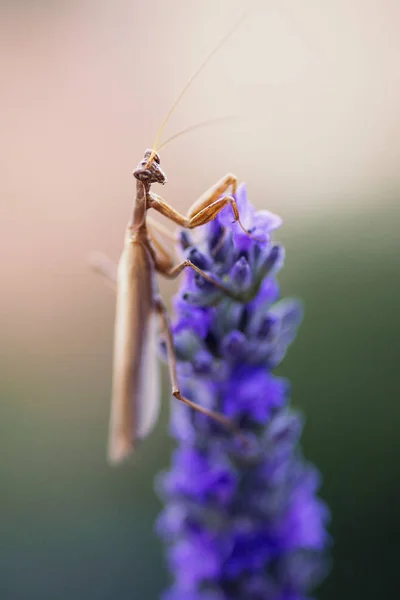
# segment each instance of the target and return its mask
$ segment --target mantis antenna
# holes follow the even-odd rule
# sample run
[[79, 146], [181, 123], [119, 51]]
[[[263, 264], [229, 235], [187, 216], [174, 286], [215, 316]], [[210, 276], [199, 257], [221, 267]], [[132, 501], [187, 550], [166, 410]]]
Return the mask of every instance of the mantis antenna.
[[187, 90], [211, 59], [241, 25], [247, 17], [250, 11], [247, 10], [219, 42], [207, 56], [191, 76], [181, 90], [164, 119], [157, 133], [147, 164], [148, 166], [153, 161], [157, 148], [159, 142], [164, 129], [170, 117]]
[[186, 134], [201, 128], [209, 126], [218, 123], [227, 122], [235, 120], [241, 117], [237, 116], [227, 116], [225, 117], [217, 117], [189, 126], [182, 130], [174, 134], [168, 138], [156, 148], [156, 152], [160, 150], [167, 146], [172, 141]]

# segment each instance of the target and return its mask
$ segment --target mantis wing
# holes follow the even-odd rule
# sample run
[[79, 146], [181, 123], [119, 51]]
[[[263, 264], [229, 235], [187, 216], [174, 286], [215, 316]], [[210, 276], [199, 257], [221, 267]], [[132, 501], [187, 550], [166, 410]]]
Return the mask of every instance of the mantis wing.
[[118, 267], [116, 316], [115, 325], [113, 380], [108, 455], [111, 463], [119, 463], [134, 451], [137, 439], [148, 435], [155, 423], [159, 412], [159, 380], [157, 350], [157, 330], [156, 315], [153, 310], [155, 286], [154, 281], [154, 268], [152, 258], [144, 245], [131, 239], [131, 230], [128, 229], [123, 252]]
[[136, 431], [138, 438], [145, 438], [151, 431], [155, 425], [158, 418], [160, 407], [160, 391], [159, 372], [158, 349], [158, 315], [152, 312], [148, 320], [147, 330], [142, 355], [143, 364], [141, 370], [141, 379], [139, 383], [136, 406], [138, 413], [138, 417]]

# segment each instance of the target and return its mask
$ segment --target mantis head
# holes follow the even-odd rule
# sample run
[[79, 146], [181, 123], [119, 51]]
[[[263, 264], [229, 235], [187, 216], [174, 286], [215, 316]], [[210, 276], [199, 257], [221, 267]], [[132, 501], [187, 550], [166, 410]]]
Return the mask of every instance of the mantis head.
[[155, 183], [166, 184], [167, 179], [160, 166], [160, 159], [159, 154], [152, 150], [146, 150], [144, 157], [133, 173], [134, 177], [142, 182], [142, 183], [150, 185]]

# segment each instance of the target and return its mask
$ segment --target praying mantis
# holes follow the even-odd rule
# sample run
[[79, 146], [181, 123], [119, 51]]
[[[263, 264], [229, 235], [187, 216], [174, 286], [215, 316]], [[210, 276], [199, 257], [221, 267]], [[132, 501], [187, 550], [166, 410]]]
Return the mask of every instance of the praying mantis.
[[105, 257], [97, 257], [93, 266], [115, 284], [117, 293], [114, 342], [112, 396], [109, 432], [108, 455], [110, 463], [118, 464], [134, 452], [137, 441], [147, 436], [155, 425], [159, 411], [159, 381], [157, 363], [157, 320], [164, 335], [173, 397], [194, 409], [230, 428], [235, 429], [233, 423], [223, 415], [196, 404], [182, 395], [179, 387], [172, 335], [167, 310], [157, 288], [156, 273], [168, 278], [175, 278], [186, 268], [190, 268], [232, 297], [232, 292], [188, 260], [176, 265], [159, 238], [154, 235], [155, 224], [146, 215], [151, 208], [182, 228], [193, 229], [210, 222], [227, 205], [231, 206], [234, 222], [238, 222], [245, 233], [252, 237], [242, 226], [236, 201], [237, 177], [229, 173], [209, 189], [191, 206], [186, 215], [179, 213], [160, 196], [152, 191], [151, 186], [156, 183], [163, 185], [168, 181], [161, 168], [158, 141], [160, 134], [172, 111], [191, 82], [215, 53], [238, 27], [242, 19], [220, 42], [186, 84], [164, 120], [152, 149], [146, 151], [142, 159], [133, 173], [136, 180], [136, 194], [130, 219], [125, 232], [123, 249], [118, 267]]

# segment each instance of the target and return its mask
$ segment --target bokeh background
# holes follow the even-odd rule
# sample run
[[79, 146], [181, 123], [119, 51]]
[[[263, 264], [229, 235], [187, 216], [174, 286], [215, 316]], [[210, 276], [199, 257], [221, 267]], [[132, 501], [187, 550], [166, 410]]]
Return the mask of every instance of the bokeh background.
[[[1, 274], [0, 315], [1, 337], [0, 384], [1, 493], [0, 594], [1, 600], [111, 600], [156, 599], [168, 580], [161, 546], [152, 529], [160, 504], [153, 491], [153, 476], [168, 465], [172, 444], [168, 436], [169, 389], [164, 367], [163, 418], [132, 464], [113, 470], [104, 461], [109, 407], [114, 296], [87, 268], [87, 256], [97, 248], [117, 259], [134, 192], [131, 171], [147, 149], [173, 99], [199, 63], [249, 4], [240, 0], [160, 0], [26, 1], [0, 2], [1, 124], [0, 224]], [[276, 237], [287, 246], [286, 266], [280, 276], [283, 293], [302, 297], [307, 315], [299, 336], [279, 371], [293, 381], [293, 404], [303, 410], [308, 418], [303, 440], [304, 452], [323, 472], [322, 494], [332, 508], [333, 572], [315, 596], [322, 600], [397, 597], [398, 571], [400, 422], [399, 385], [400, 286], [399, 281], [399, 50], [400, 4], [395, 0], [285, 0], [255, 3], [253, 12], [191, 87], [168, 124], [166, 135], [208, 118], [238, 114], [241, 119], [196, 131], [165, 148], [161, 161], [170, 180], [162, 195], [183, 212], [206, 187], [230, 170], [247, 182], [250, 199], [260, 208], [267, 208], [283, 216], [285, 224]], [[168, 299], [178, 284], [162, 282], [162, 291]]]

